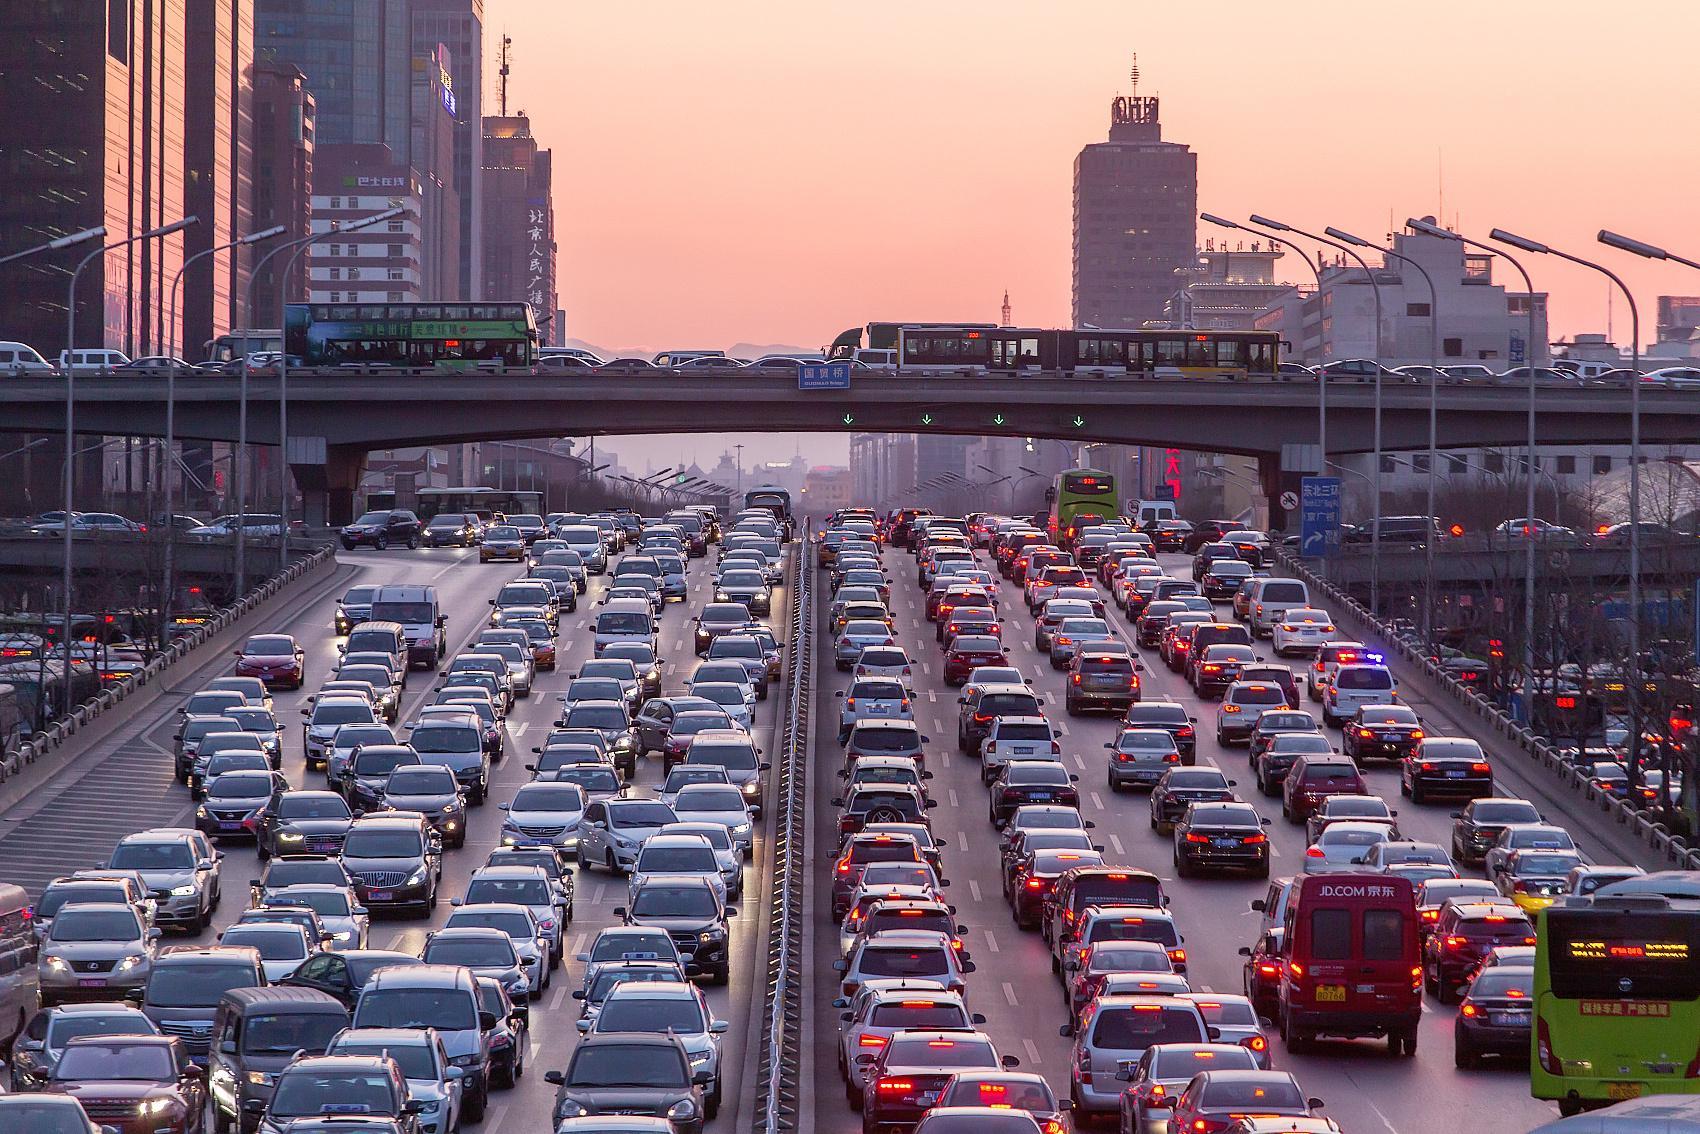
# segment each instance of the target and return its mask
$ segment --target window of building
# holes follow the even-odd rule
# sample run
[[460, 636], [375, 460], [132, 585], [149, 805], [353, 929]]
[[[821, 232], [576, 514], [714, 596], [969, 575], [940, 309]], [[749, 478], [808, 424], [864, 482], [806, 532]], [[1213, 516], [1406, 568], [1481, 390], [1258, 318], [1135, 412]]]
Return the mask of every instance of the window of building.
[[128, 0], [108, 0], [108, 54], [119, 63], [128, 64], [129, 6]]
[[404, 299], [404, 293], [397, 291], [392, 291], [388, 293], [388, 301], [392, 303], [402, 302]]
[[1575, 455], [1557, 455], [1555, 459], [1555, 475], [1572, 475], [1576, 473], [1577, 462]]
[[401, 258], [403, 255], [403, 245], [399, 244], [387, 244], [387, 253], [390, 258]]
[[393, 219], [387, 222], [387, 232], [397, 234], [404, 232], [404, 223], [399, 219]]
[[340, 268], [336, 267], [332, 267], [327, 270], [330, 280], [341, 280], [342, 277]]
[[1396, 461], [1394, 457], [1389, 455], [1383, 455], [1380, 459], [1380, 471], [1384, 474], [1390, 474], [1396, 471]]
[[1443, 354], [1449, 358], [1458, 358], [1463, 356], [1464, 351], [1462, 338], [1454, 337], [1443, 338]]
[[326, 246], [328, 251], [328, 255], [332, 257], [341, 255], [341, 245], [332, 243]]
[[350, 267], [347, 272], [348, 279], [353, 280], [357, 280], [361, 278], [360, 273], [360, 269], [355, 267]]
[[360, 208], [360, 199], [354, 196], [348, 197], [348, 208], [351, 210], [355, 210]]
[[329, 204], [329, 208], [334, 209], [341, 209], [341, 198], [334, 196], [330, 198]]
[[341, 293], [339, 292], [333, 291], [329, 293], [329, 302], [333, 303], [337, 303], [341, 302]]
[[404, 279], [403, 270], [392, 268], [387, 270], [387, 279], [393, 281], [400, 281]]
[[1428, 453], [1421, 453], [1415, 454], [1411, 457], [1412, 468], [1417, 472], [1427, 474], [1430, 470], [1430, 462]]
[[[1516, 459], [1516, 467], [1519, 474], [1526, 476], [1531, 474], [1531, 461], [1527, 454], [1520, 454]], [[1534, 470], [1539, 471], [1539, 460], [1537, 457], [1534, 463]]]
[[1613, 458], [1608, 455], [1594, 455], [1592, 462], [1592, 467], [1594, 475], [1603, 475], [1611, 472], [1613, 467]]
[[1431, 311], [1431, 307], [1429, 303], [1416, 303], [1407, 303], [1407, 316], [1415, 318], [1418, 317], [1425, 318], [1429, 317]]
[[1503, 452], [1489, 451], [1483, 454], [1483, 471], [1492, 474], [1502, 474], [1505, 470], [1505, 460]]
[[1456, 474], [1463, 474], [1468, 472], [1469, 465], [1468, 456], [1463, 454], [1447, 454], [1445, 458], [1447, 466], [1446, 472]]

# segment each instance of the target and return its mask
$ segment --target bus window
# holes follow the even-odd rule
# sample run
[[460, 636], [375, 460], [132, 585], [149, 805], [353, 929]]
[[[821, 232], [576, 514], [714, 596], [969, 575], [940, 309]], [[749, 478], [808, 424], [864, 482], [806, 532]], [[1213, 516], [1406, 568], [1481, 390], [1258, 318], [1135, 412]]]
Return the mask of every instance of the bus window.
[[1251, 353], [1248, 365], [1248, 373], [1253, 376], [1273, 376], [1276, 372], [1274, 343], [1264, 339], [1260, 339], [1249, 343]]
[[1181, 367], [1186, 365], [1186, 343], [1178, 337], [1160, 338], [1151, 344], [1154, 351], [1154, 362], [1157, 367]]

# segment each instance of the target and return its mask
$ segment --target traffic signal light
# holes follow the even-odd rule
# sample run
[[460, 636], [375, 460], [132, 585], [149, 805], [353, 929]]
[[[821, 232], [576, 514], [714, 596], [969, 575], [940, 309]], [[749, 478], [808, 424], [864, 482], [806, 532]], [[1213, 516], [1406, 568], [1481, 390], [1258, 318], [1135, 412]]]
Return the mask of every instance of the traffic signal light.
[[1493, 638], [1488, 641], [1490, 659], [1494, 661], [1503, 661], [1505, 656], [1503, 639]]

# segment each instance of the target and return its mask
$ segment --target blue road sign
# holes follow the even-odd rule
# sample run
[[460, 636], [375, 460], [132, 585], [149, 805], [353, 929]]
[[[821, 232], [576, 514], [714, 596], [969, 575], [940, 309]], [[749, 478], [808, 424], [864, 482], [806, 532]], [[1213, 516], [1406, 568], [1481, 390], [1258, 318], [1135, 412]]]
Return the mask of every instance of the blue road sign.
[[1302, 479], [1301, 500], [1301, 556], [1311, 558], [1333, 557], [1339, 554], [1340, 546], [1341, 499], [1341, 481], [1339, 477], [1325, 476], [1307, 476]]
[[849, 389], [851, 382], [851, 363], [847, 361], [822, 363], [802, 363], [798, 369], [798, 390]]
[[1524, 338], [1516, 334], [1511, 334], [1509, 344], [1510, 362], [1520, 364], [1526, 361], [1526, 350]]

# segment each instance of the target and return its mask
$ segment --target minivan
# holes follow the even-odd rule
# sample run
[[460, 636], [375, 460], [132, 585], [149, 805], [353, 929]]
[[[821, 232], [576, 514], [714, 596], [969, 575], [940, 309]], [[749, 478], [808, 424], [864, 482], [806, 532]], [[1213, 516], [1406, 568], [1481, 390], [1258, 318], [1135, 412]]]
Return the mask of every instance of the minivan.
[[1074, 867], [1059, 876], [1052, 889], [1051, 899], [1045, 904], [1045, 919], [1041, 927], [1042, 936], [1052, 947], [1052, 971], [1060, 974], [1062, 957], [1075, 936], [1081, 916], [1090, 906], [1135, 906], [1160, 909], [1169, 905], [1161, 881], [1154, 873], [1137, 868], [1106, 865]]
[[1382, 664], [1351, 663], [1338, 666], [1331, 681], [1324, 687], [1322, 699], [1322, 714], [1325, 724], [1339, 728], [1361, 708], [1395, 703], [1398, 699], [1397, 686], [1390, 669]]
[[611, 599], [596, 616], [594, 635], [594, 650], [597, 657], [610, 645], [620, 642], [635, 642], [655, 648], [659, 623], [653, 616], [651, 605], [646, 599]]
[[[403, 684], [405, 685], [405, 672], [409, 658], [409, 642], [406, 630], [400, 622], [378, 620], [375, 611], [372, 618], [351, 628], [347, 640], [341, 648], [343, 655], [367, 652], [387, 654], [396, 659], [404, 672]], [[381, 588], [381, 590], [404, 588]], [[412, 591], [418, 588], [405, 588]]]
[[329, 994], [314, 989], [281, 986], [235, 988], [223, 993], [214, 1015], [208, 1083], [218, 1126], [234, 1123], [242, 1134], [253, 1131], [271, 1098], [276, 1074], [299, 1054], [323, 1055], [331, 1039], [349, 1023], [349, 1010]]
[[1270, 637], [1274, 626], [1286, 610], [1311, 606], [1308, 587], [1302, 580], [1263, 578], [1251, 582], [1248, 597], [1248, 619], [1253, 637]]
[[556, 537], [567, 544], [568, 549], [578, 553], [581, 557], [588, 573], [594, 575], [605, 574], [608, 566], [606, 546], [600, 529], [592, 523], [563, 525], [556, 530]]
[[0, 341], [0, 372], [14, 376], [49, 375], [54, 374], [54, 367], [32, 347], [24, 343], [12, 341]]
[[1319, 1035], [1342, 1037], [1386, 1036], [1391, 1054], [1414, 1055], [1422, 1006], [1423, 980], [1414, 887], [1408, 878], [1385, 874], [1354, 873], [1305, 876], [1295, 880], [1285, 913], [1286, 960], [1279, 989], [1279, 1029], [1291, 1053], [1303, 1053]]
[[[369, 618], [380, 622], [399, 624], [403, 630], [407, 666], [435, 666], [446, 653], [445, 617], [441, 612], [435, 586], [412, 584], [408, 585], [389, 585], [378, 587], [373, 595]], [[358, 629], [363, 632], [371, 623], [364, 623]]]

